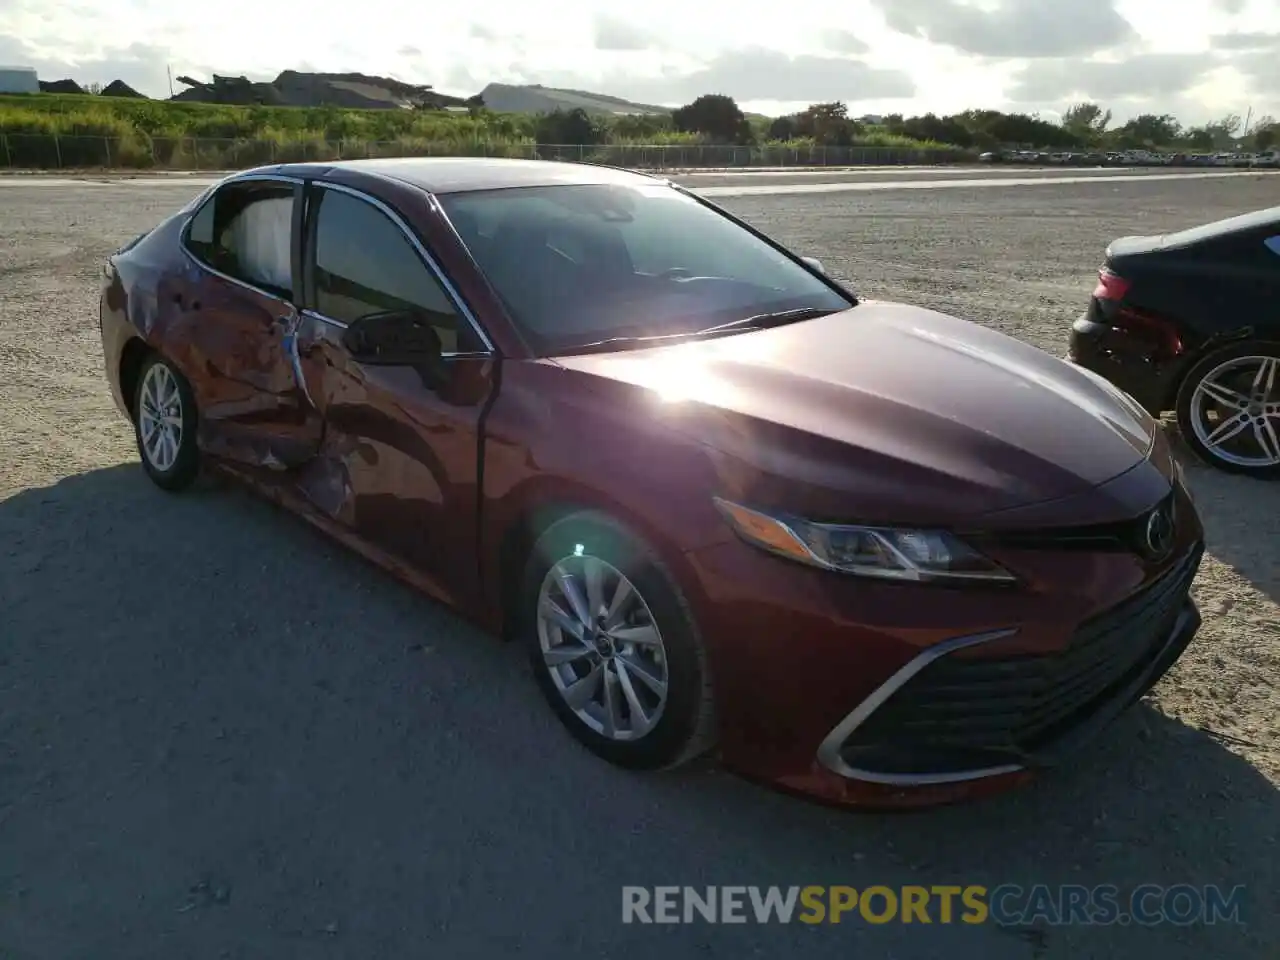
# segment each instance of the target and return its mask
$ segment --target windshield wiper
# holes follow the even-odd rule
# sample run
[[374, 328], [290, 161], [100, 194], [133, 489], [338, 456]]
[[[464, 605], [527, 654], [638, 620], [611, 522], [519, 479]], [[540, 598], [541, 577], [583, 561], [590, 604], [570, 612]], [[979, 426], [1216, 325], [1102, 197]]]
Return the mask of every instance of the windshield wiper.
[[762, 313], [691, 332], [685, 336], [698, 337], [728, 331], [760, 328], [829, 315], [839, 311], [827, 308], [804, 307], [780, 311]]
[[735, 331], [742, 332], [790, 322], [826, 316], [839, 311], [827, 308], [804, 307], [755, 315], [697, 330], [666, 334], [643, 336], [621, 336], [575, 345], [571, 348], [573, 352], [593, 352], [624, 344], [639, 345], [657, 345], [669, 341], [697, 339]]

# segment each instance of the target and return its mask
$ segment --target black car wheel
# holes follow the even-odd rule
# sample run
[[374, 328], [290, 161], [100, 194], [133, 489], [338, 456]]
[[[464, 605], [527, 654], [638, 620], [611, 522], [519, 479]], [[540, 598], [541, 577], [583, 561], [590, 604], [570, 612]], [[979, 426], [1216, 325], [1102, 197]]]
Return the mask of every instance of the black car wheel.
[[197, 443], [197, 412], [193, 392], [186, 378], [162, 356], [153, 353], [143, 363], [139, 374], [133, 408], [136, 441], [144, 470], [156, 485], [167, 491], [176, 492], [189, 487], [195, 480], [199, 471], [199, 453]]
[[1251, 341], [1231, 345], [1206, 355], [1190, 369], [1179, 387], [1175, 411], [1180, 430], [1189, 447], [1205, 462], [1223, 471], [1266, 479], [1280, 478], [1280, 343]]
[[689, 608], [667, 570], [649, 549], [613, 519], [596, 511], [572, 514], [554, 523], [538, 538], [527, 561], [519, 599], [520, 627], [538, 684], [558, 718], [579, 741], [605, 760], [635, 770], [673, 767], [705, 753], [713, 745], [715, 726], [706, 653]]

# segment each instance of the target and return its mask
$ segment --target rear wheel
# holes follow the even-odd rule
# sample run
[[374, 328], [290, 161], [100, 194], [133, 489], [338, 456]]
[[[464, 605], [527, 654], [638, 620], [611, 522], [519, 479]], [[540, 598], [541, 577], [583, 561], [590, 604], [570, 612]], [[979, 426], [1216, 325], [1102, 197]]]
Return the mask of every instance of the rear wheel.
[[139, 374], [133, 411], [136, 441], [144, 470], [155, 484], [165, 490], [175, 492], [189, 487], [196, 479], [199, 469], [199, 457], [197, 443], [197, 416], [193, 393], [187, 380], [163, 356], [152, 354], [143, 361]]
[[1181, 433], [1188, 444], [1203, 461], [1223, 471], [1267, 479], [1280, 478], [1280, 344], [1253, 341], [1233, 345], [1208, 354], [1189, 370], [1179, 389], [1176, 406], [1176, 414]]
[[603, 759], [627, 768], [654, 769], [676, 766], [707, 751], [714, 741], [714, 720], [705, 651], [688, 607], [667, 571], [648, 548], [609, 517], [590, 511], [571, 515], [553, 524], [538, 540], [527, 563], [520, 597], [521, 629], [538, 685], [560, 720], [576, 738]]

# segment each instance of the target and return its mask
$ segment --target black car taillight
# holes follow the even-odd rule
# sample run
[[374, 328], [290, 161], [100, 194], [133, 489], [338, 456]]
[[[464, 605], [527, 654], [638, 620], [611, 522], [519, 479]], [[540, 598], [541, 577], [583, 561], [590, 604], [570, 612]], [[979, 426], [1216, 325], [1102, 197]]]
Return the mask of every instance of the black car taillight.
[[1131, 285], [1129, 281], [1108, 269], [1104, 268], [1099, 271], [1099, 281], [1093, 292], [1093, 297], [1100, 300], [1115, 302], [1121, 302], [1129, 291]]

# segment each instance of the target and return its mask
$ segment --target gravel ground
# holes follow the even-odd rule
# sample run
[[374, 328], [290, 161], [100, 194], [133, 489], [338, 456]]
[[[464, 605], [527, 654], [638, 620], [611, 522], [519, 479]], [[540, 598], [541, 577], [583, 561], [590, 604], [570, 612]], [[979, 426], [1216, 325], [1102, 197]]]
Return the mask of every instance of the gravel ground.
[[[1015, 795], [919, 815], [879, 816], [833, 811], [751, 786], [708, 766], [656, 778], [631, 776], [590, 759], [554, 726], [516, 651], [484, 636], [292, 518], [219, 483], [174, 499], [147, 484], [103, 381], [94, 302], [101, 258], [191, 194], [191, 185], [0, 188], [0, 958], [247, 957], [614, 957], [868, 956], [1020, 958], [1275, 956], [1280, 763], [1276, 685], [1280, 631], [1280, 488], [1188, 468], [1208, 528], [1209, 552], [1195, 590], [1206, 617], [1200, 638], [1148, 701], [1119, 722], [1091, 756]], [[1163, 230], [1276, 203], [1278, 180], [1249, 179], [740, 198], [724, 203], [875, 297], [897, 298], [968, 316], [1059, 354], [1109, 238]], [[940, 925], [622, 927], [621, 884], [1140, 884], [1247, 884], [1243, 926], [1045, 927], [1027, 931]]]

